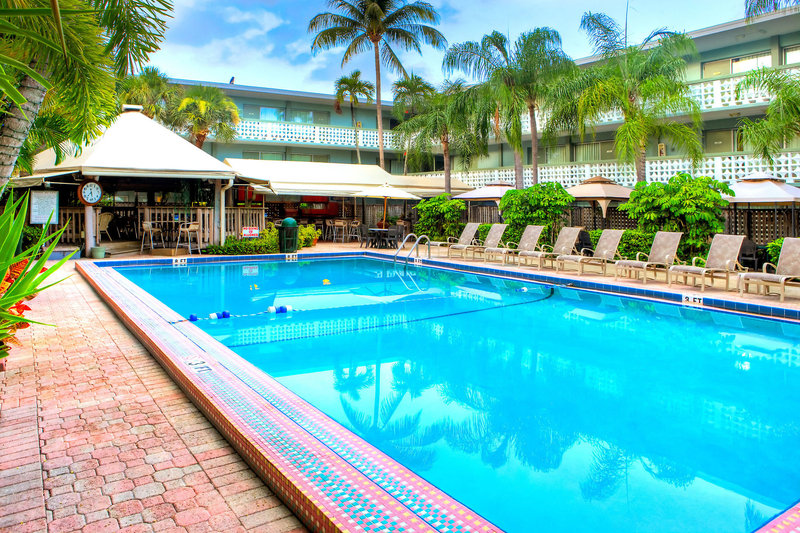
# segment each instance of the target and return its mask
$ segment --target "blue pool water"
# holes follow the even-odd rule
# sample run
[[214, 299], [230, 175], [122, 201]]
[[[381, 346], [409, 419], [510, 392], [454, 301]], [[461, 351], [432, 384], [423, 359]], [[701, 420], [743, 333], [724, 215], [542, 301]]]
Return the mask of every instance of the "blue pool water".
[[184, 316], [228, 310], [235, 315], [258, 313], [273, 305], [291, 305], [296, 311], [287, 315], [259, 315], [196, 322], [203, 329], [355, 433], [509, 532], [584, 530], [618, 532], [749, 532], [800, 498], [800, 327], [793, 324], [421, 267], [396, 268], [390, 263], [361, 258], [291, 263], [231, 263], [172, 268], [119, 268], [120, 272]]

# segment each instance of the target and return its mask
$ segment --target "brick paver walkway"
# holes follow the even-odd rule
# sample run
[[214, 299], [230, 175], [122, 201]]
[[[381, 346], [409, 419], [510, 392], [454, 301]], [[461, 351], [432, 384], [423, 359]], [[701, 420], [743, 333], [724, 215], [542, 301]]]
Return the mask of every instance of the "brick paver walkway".
[[133, 532], [158, 531], [259, 531], [270, 532], [303, 531], [300, 523], [251, 470], [82, 279], [77, 273], [33, 300], [31, 318], [59, 325], [55, 328], [34, 325], [18, 335], [26, 347], [13, 349], [6, 373], [0, 373], [0, 531], [100, 532], [121, 530]]

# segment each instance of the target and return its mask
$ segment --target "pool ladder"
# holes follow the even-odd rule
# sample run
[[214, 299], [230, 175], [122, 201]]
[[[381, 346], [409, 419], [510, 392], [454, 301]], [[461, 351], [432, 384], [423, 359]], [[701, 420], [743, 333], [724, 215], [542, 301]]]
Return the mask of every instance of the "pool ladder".
[[411, 249], [405, 257], [406, 266], [410, 257], [416, 250], [416, 257], [419, 257], [419, 252], [418, 245], [425, 240], [427, 241], [427, 257], [429, 260], [431, 256], [430, 249], [430, 238], [426, 235], [418, 236], [413, 233], [409, 233], [403, 240], [393, 258], [393, 262], [396, 262], [399, 253], [404, 250], [404, 247], [411, 237], [415, 238], [414, 242]]

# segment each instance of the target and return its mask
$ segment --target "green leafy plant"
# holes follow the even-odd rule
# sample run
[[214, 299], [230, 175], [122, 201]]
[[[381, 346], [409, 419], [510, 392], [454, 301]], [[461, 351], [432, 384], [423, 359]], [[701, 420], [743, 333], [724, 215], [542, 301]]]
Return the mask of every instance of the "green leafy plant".
[[224, 245], [211, 245], [206, 248], [206, 253], [214, 255], [249, 255], [272, 254], [279, 252], [278, 231], [273, 224], [268, 224], [266, 228], [261, 231], [259, 238], [254, 238], [242, 239], [231, 236], [226, 239]]
[[314, 241], [320, 237], [322, 232], [316, 228], [313, 224], [308, 224], [310, 225], [300, 226], [298, 232], [299, 247], [310, 247], [314, 245]]
[[492, 224], [491, 224], [485, 223], [487, 224], [480, 224], [478, 228], [478, 239], [484, 242], [491, 228]]
[[[636, 230], [625, 230], [619, 244], [618, 249], [619, 254], [624, 258], [631, 259], [635, 259], [638, 252], [647, 254], [650, 250], [655, 234]], [[589, 232], [592, 242], [593, 248], [596, 247], [603, 230], [597, 229]]]
[[771, 242], [766, 245], [767, 251], [768, 256], [771, 263], [777, 265], [782, 247], [784, 239], [783, 237]]
[[415, 207], [419, 215], [419, 219], [415, 226], [415, 232], [419, 235], [427, 235], [433, 240], [445, 240], [449, 237], [458, 237], [464, 225], [461, 221], [462, 214], [466, 209], [465, 203], [460, 200], [452, 200], [446, 193], [420, 202]]
[[552, 182], [538, 184], [526, 189], [507, 191], [500, 201], [499, 207], [505, 222], [509, 225], [505, 234], [505, 240], [518, 243], [526, 226], [532, 224], [548, 226], [549, 231], [543, 234], [546, 240], [552, 242], [563, 223], [564, 216], [574, 199], [560, 184]]
[[44, 265], [51, 255], [65, 228], [47, 236], [40, 232], [33, 245], [18, 252], [20, 242], [23, 238], [28, 206], [28, 195], [16, 200], [9, 198], [0, 216], [0, 279], [0, 361], [7, 357], [10, 346], [16, 343], [15, 332], [34, 322], [24, 317], [24, 312], [30, 309], [26, 303], [42, 291], [55, 283], [45, 285], [45, 281], [72, 256], [64, 257], [48, 270]]
[[722, 210], [729, 203], [722, 198], [722, 194], [733, 195], [733, 191], [724, 183], [705, 176], [693, 177], [687, 173], [679, 173], [671, 178], [668, 183], [638, 183], [628, 202], [620, 205], [619, 209], [626, 212], [630, 218], [636, 221], [640, 230], [649, 233], [660, 231], [678, 231], [684, 233], [678, 255], [685, 259], [704, 254], [707, 250], [713, 234], [724, 231], [724, 221]]

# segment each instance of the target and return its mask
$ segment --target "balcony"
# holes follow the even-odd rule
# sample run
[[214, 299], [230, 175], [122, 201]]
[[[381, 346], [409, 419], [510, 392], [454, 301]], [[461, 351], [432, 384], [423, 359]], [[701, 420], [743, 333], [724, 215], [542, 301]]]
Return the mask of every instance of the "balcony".
[[[237, 140], [242, 141], [269, 142], [351, 148], [355, 148], [355, 129], [350, 127], [284, 122], [271, 122], [256, 120], [241, 120], [237, 126]], [[378, 149], [378, 137], [377, 130], [369, 129], [358, 129], [359, 147], [367, 149]], [[389, 150], [392, 146], [392, 133], [386, 129], [384, 133], [384, 146]]]
[[[800, 181], [800, 151], [783, 152], [776, 157], [774, 168], [770, 169], [765, 161], [746, 154], [732, 154], [706, 157], [700, 164], [697, 170], [693, 170], [690, 160], [678, 158], [653, 158], [646, 161], [646, 178], [648, 182], [666, 182], [678, 172], [685, 171], [697, 175], [710, 176], [725, 182], [733, 182], [751, 173], [758, 171], [768, 172], [779, 178], [792, 182]], [[593, 162], [539, 166], [539, 179], [543, 182], [559, 182], [565, 187], [574, 186], [586, 179], [598, 175], [614, 180], [621, 185], [634, 186], [636, 182], [633, 166], [617, 162]], [[464, 172], [452, 171], [452, 176], [475, 188], [491, 183], [500, 182], [514, 183], [514, 170], [512, 166], [492, 169], [472, 170]], [[526, 187], [532, 185], [532, 167], [524, 167], [523, 178]], [[422, 176], [443, 178], [443, 172], [417, 174]]]

